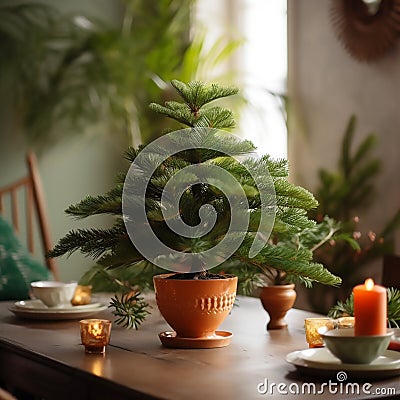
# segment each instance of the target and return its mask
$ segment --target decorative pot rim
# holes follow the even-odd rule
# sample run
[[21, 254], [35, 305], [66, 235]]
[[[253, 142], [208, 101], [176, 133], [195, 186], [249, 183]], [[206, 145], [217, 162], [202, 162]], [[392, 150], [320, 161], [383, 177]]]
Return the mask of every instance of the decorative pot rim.
[[[226, 273], [225, 278], [205, 279], [172, 279], [169, 281], [178, 282], [207, 282], [207, 283], [215, 281], [216, 282], [223, 281], [236, 280], [239, 278], [235, 275], [231, 274], [227, 274]], [[153, 276], [153, 279], [162, 280], [164, 280], [170, 276], [177, 274], [175, 273], [163, 273], [165, 274], [160, 274]]]
[[283, 284], [271, 285], [266, 285], [260, 286], [261, 289], [268, 288], [294, 288], [295, 286], [295, 284], [293, 283], [287, 283]]

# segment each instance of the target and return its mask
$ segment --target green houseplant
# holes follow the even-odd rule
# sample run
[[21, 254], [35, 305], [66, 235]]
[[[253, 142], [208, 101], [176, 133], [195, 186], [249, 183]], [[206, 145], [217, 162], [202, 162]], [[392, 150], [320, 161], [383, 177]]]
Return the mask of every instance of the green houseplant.
[[[221, 37], [211, 49], [206, 49], [204, 35], [195, 34], [192, 39], [189, 34], [191, 21], [191, 10], [194, 0], [117, 0], [113, 5], [119, 16], [111, 21], [108, 15], [98, 19], [79, 13], [65, 15], [52, 5], [34, 1], [24, 2], [4, 2], [0, 4], [0, 91], [12, 110], [4, 112], [3, 118], [13, 117], [21, 126], [22, 132], [31, 146], [41, 149], [65, 138], [66, 134], [83, 133], [90, 122], [106, 122], [114, 133], [124, 135], [128, 144], [149, 143], [172, 127], [161, 117], [147, 108], [150, 101], [162, 101], [173, 94], [168, 83], [174, 76], [183, 80], [204, 79], [208, 71], [217, 69], [220, 63], [226, 61], [240, 45], [240, 41], [234, 41]], [[221, 78], [233, 80], [233, 70]]]
[[[2, 55], [0, 62], [0, 89], [13, 107], [17, 121], [22, 124], [23, 132], [30, 144], [42, 147], [61, 139], [67, 126], [70, 134], [81, 132], [89, 121], [104, 121], [104, 116], [112, 117], [106, 120], [114, 131], [118, 131], [125, 135], [129, 144], [150, 141], [165, 128], [162, 120], [148, 110], [150, 99], [162, 100], [169, 88], [164, 81], [180, 75], [180, 71], [184, 68], [187, 75], [188, 63], [196, 64], [196, 60], [184, 55], [192, 42], [189, 37], [191, 0], [119, 0], [113, 5], [121, 17], [112, 22], [107, 15], [101, 20], [78, 13], [65, 15], [53, 5], [35, 1], [7, 2], [0, 4], [0, 48]], [[177, 62], [185, 56], [185, 65]]]
[[[315, 198], [306, 190], [289, 182], [287, 160], [272, 160], [268, 155], [257, 157], [253, 144], [222, 130], [231, 128], [235, 125], [231, 111], [222, 107], [209, 105], [212, 101], [236, 94], [238, 90], [214, 84], [208, 86], [200, 82], [184, 83], [176, 80], [171, 83], [182, 100], [150, 105], [152, 110], [173, 119], [188, 128], [165, 136], [165, 141], [128, 150], [126, 156], [130, 164], [129, 172], [120, 176], [116, 187], [103, 196], [89, 196], [65, 211], [77, 219], [99, 214], [112, 214], [115, 218], [115, 225], [109, 229], [79, 229], [71, 232], [61, 239], [49, 255], [55, 257], [79, 251], [96, 259], [97, 264], [87, 275], [91, 281], [108, 279], [127, 291], [143, 289], [152, 285], [153, 276], [164, 269], [178, 271], [173, 277], [185, 281], [204, 281], [224, 278], [225, 273], [238, 276], [239, 292], [249, 289], [257, 280], [265, 264], [292, 279], [297, 279], [308, 284], [314, 281], [329, 285], [338, 285], [341, 281], [320, 264], [314, 262], [312, 249], [295, 243], [294, 238], [303, 231], [315, 227], [316, 223], [307, 217], [307, 210], [317, 206]], [[130, 296], [116, 297], [113, 301], [117, 314], [127, 326], [139, 325], [146, 313], [145, 305], [138, 294], [133, 300]], [[142, 255], [156, 247], [153, 233], [168, 250], [158, 252], [152, 257]], [[172, 224], [179, 224], [183, 222], [188, 230], [180, 234], [171, 229]], [[210, 257], [208, 251], [219, 246], [221, 250]], [[176, 191], [168, 191], [171, 180]], [[238, 223], [233, 230], [231, 224], [234, 219]], [[185, 299], [179, 299], [181, 305], [185, 304]], [[304, 244], [308, 235], [304, 235]]]

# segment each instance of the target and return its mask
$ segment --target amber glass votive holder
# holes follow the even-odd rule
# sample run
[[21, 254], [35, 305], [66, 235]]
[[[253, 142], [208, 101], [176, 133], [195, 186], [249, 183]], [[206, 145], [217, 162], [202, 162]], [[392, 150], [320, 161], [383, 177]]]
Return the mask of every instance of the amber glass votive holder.
[[89, 319], [85, 320], [80, 320], [80, 331], [82, 344], [84, 345], [86, 353], [101, 354], [105, 353], [106, 347], [110, 340], [112, 322], [108, 320], [100, 319]]
[[71, 300], [71, 304], [75, 306], [76, 305], [83, 305], [90, 304], [91, 300], [92, 292], [92, 286], [77, 285], [73, 296]]
[[310, 348], [324, 347], [324, 342], [318, 331], [322, 329], [323, 331], [335, 329], [336, 323], [334, 319], [326, 317], [317, 318], [305, 318], [305, 332], [306, 340]]
[[347, 316], [349, 317], [341, 317], [337, 319], [337, 328], [340, 329], [347, 329], [354, 328], [355, 320], [355, 318], [353, 317]]

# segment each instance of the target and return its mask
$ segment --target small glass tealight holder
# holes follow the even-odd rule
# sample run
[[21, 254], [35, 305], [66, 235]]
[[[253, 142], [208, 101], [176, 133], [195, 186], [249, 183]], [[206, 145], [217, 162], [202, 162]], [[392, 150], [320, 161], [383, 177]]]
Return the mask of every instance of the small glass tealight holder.
[[71, 304], [75, 306], [79, 305], [83, 305], [90, 304], [91, 300], [92, 290], [92, 286], [77, 285], [72, 299], [71, 300]]
[[80, 331], [82, 344], [84, 345], [86, 353], [95, 353], [100, 354], [105, 353], [106, 347], [110, 341], [110, 337], [112, 322], [108, 320], [100, 319], [89, 319], [85, 320], [80, 320]]
[[354, 326], [355, 318], [353, 317], [347, 316], [349, 317], [341, 317], [336, 320], [337, 322], [337, 328], [340, 329], [354, 328]]
[[336, 323], [334, 319], [326, 317], [315, 318], [305, 318], [305, 330], [306, 340], [309, 346], [309, 348], [324, 347], [324, 341], [320, 335], [319, 330], [323, 330], [324, 331], [328, 330], [335, 329]]

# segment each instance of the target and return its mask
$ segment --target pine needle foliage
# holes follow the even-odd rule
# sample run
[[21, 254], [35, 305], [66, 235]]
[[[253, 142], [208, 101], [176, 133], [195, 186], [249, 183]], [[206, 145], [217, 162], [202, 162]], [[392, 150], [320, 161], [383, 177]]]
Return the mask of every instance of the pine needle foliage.
[[116, 296], [112, 298], [109, 307], [114, 307], [113, 313], [117, 318], [115, 322], [121, 325], [126, 328], [138, 328], [143, 322], [148, 314], [150, 314], [148, 310], [148, 305], [140, 295], [140, 291], [134, 294], [130, 293], [125, 294], [120, 297]]
[[[155, 147], [143, 157], [137, 158], [144, 148], [128, 149], [125, 157], [139, 171], [154, 170], [148, 183], [144, 181], [143, 174], [139, 173], [119, 176], [116, 188], [101, 196], [89, 196], [66, 210], [69, 215], [78, 219], [100, 214], [109, 214], [115, 217], [115, 225], [109, 229], [80, 229], [69, 233], [61, 239], [49, 255], [54, 257], [72, 253], [78, 250], [95, 259], [98, 264], [84, 276], [85, 283], [94, 283], [96, 279], [109, 281], [124, 288], [134, 288], [140, 290], [151, 285], [151, 272], [158, 272], [156, 267], [149, 264], [130, 241], [123, 220], [130, 217], [122, 214], [122, 192], [124, 179], [129, 179], [129, 185], [125, 185], [124, 199], [134, 207], [143, 207], [143, 201], [136, 189], [146, 186], [145, 207], [148, 225], [160, 241], [174, 250], [189, 253], [200, 253], [221, 243], [225, 237], [233, 239], [239, 232], [229, 232], [231, 213], [235, 206], [231, 204], [218, 186], [218, 182], [196, 183], [188, 186], [179, 199], [179, 215], [164, 213], [164, 209], [177, 200], [172, 198], [162, 198], [166, 185], [177, 172], [182, 173], [186, 182], [200, 182], [194, 172], [181, 171], [184, 167], [202, 164], [201, 173], [217, 166], [225, 170], [240, 184], [249, 205], [239, 217], [249, 217], [249, 222], [243, 242], [230, 257], [211, 271], [233, 273], [239, 277], [239, 291], [249, 292], [267, 276], [272, 283], [292, 281], [302, 282], [309, 286], [315, 281], [328, 285], [338, 285], [341, 281], [320, 264], [313, 262], [313, 249], [322, 243], [331, 233], [328, 220], [318, 225], [307, 217], [307, 212], [319, 204], [310, 192], [288, 181], [288, 166], [286, 160], [274, 160], [268, 156], [254, 157], [255, 147], [250, 141], [240, 139], [226, 131], [234, 125], [231, 111], [215, 105], [209, 108], [209, 103], [237, 93], [237, 89], [213, 84], [209, 85], [199, 82], [184, 83], [176, 80], [171, 83], [181, 98], [181, 102], [176, 101], [150, 105], [151, 109], [182, 124], [185, 134], [165, 138], [188, 149], [174, 154], [163, 160], [164, 149]], [[200, 208], [206, 204], [213, 207], [216, 217], [212, 230], [197, 237], [181, 236], [169, 229], [168, 220], [180, 217], [187, 225], [196, 226], [200, 223], [199, 214]], [[143, 309], [138, 306], [139, 302], [124, 297], [114, 299], [112, 304], [116, 309], [121, 322], [129, 326], [138, 326], [143, 316]], [[260, 241], [259, 230], [264, 206], [272, 206], [276, 198], [276, 215], [270, 239], [262, 242], [261, 250], [253, 259], [248, 256], [253, 243]], [[268, 191], [272, 183], [275, 192], [273, 196]]]
[[154, 103], [150, 103], [150, 108], [156, 112], [164, 115], [190, 127], [207, 127], [221, 129], [233, 128], [235, 124], [231, 110], [219, 107], [201, 108], [205, 105], [217, 99], [237, 94], [238, 90], [234, 88], [223, 87], [217, 84], [205, 85], [201, 82], [197, 81], [186, 84], [177, 80], [173, 80], [171, 84], [178, 92], [184, 101], [184, 103], [180, 103], [175, 101], [166, 102], [164, 106]]

